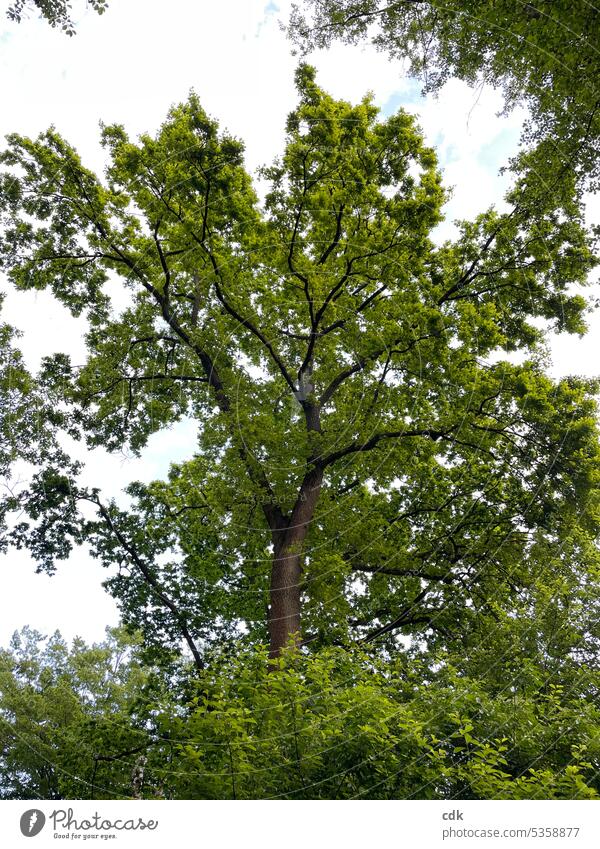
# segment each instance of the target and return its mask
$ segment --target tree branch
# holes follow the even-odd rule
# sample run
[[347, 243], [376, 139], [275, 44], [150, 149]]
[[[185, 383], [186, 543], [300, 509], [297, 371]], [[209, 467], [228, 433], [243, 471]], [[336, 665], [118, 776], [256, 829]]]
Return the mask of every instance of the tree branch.
[[190, 633], [184, 616], [173, 601], [164, 593], [149, 567], [139, 555], [131, 543], [127, 541], [120, 529], [115, 525], [109, 512], [99, 499], [80, 495], [79, 499], [89, 501], [96, 505], [107, 526], [132, 561], [141, 573], [146, 582], [163, 605], [168, 608], [178, 622], [183, 636], [192, 654], [196, 668], [201, 672], [204, 668], [204, 663], [201, 655]]
[[446, 438], [459, 425], [455, 425], [446, 431], [441, 431], [433, 429], [404, 430], [380, 432], [363, 443], [354, 442], [344, 448], [329, 454], [319, 460], [319, 465], [324, 468], [332, 464], [338, 460], [350, 454], [369, 451], [373, 449], [382, 441], [388, 439], [403, 438], [426, 437], [435, 441]]

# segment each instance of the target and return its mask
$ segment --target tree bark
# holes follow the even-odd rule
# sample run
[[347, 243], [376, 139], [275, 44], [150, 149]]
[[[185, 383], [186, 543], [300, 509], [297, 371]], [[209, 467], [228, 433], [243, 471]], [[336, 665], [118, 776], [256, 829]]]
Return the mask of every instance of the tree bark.
[[299, 645], [301, 638], [301, 586], [303, 547], [319, 496], [323, 477], [323, 470], [319, 467], [314, 467], [305, 477], [288, 523], [273, 532], [274, 551], [271, 571], [270, 602], [268, 620], [270, 643], [269, 657], [273, 659], [279, 657], [283, 649], [290, 643]]
[[[269, 658], [277, 658], [285, 646], [291, 641], [292, 635], [297, 645], [300, 641], [301, 613], [301, 598], [300, 581], [302, 572], [301, 553], [295, 549], [294, 544], [286, 533], [274, 553], [271, 574], [269, 618], [268, 622], [270, 642]], [[296, 546], [302, 545], [297, 541]]]

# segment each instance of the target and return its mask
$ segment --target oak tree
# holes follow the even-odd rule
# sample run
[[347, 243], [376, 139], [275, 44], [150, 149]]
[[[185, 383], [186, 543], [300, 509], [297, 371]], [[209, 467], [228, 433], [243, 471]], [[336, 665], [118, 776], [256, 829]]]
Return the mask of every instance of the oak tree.
[[[47, 288], [74, 313], [89, 316], [88, 362], [76, 368], [63, 353], [46, 358], [40, 381], [60, 402], [67, 427], [90, 447], [141, 450], [151, 434], [185, 417], [197, 423], [197, 444], [188, 446], [193, 458], [173, 466], [167, 481], [130, 484], [126, 507], [77, 482], [76, 470], [49, 463], [12, 503], [30, 515], [13, 527], [12, 541], [30, 547], [41, 567], [51, 570], [83, 538], [114, 572], [107, 582], [129, 626], [143, 631], [148, 650], [173, 652], [184, 642], [201, 670], [212, 645], [267, 642], [273, 663], [289, 642], [315, 647], [357, 642], [394, 652], [404, 634], [427, 646], [468, 644], [481, 624], [509, 609], [539, 580], [541, 564], [551, 564], [553, 578], [585, 584], [588, 548], [597, 532], [598, 444], [592, 382], [572, 378], [555, 381], [546, 374], [543, 341], [551, 330], [583, 333], [586, 302], [579, 292], [595, 262], [572, 173], [563, 173], [542, 183], [519, 179], [509, 193], [507, 211], [487, 210], [472, 221], [459, 222], [457, 237], [440, 245], [433, 238], [445, 198], [434, 151], [426, 146], [414, 119], [402, 110], [383, 120], [368, 97], [356, 105], [334, 99], [318, 87], [313, 69], [302, 65], [296, 74], [300, 101], [288, 118], [284, 154], [260, 173], [265, 195], [261, 202], [243, 163], [243, 146], [205, 114], [196, 96], [173, 108], [157, 134], [131, 141], [122, 125], [102, 128], [109, 162], [103, 179], [85, 168], [75, 150], [53, 129], [32, 140], [13, 134], [3, 155], [1, 262], [16, 288]], [[130, 301], [120, 312], [110, 302], [126, 288]]]

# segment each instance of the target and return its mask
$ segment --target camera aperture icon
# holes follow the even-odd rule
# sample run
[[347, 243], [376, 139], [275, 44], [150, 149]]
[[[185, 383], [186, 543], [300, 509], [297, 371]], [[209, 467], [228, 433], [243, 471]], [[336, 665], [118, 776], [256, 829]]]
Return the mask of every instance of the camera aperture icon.
[[20, 819], [20, 825], [21, 833], [27, 837], [32, 837], [38, 835], [45, 825], [46, 818], [43, 812], [38, 809], [31, 809], [24, 812]]

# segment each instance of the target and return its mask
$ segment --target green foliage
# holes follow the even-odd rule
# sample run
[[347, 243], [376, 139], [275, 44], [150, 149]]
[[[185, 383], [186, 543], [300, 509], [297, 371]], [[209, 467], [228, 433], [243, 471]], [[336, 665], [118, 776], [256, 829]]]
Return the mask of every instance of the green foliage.
[[190, 682], [181, 669], [167, 675], [142, 669], [137, 659], [137, 648], [116, 631], [106, 643], [88, 648], [78, 640], [70, 651], [57, 635], [40, 645], [40, 636], [24, 631], [0, 660], [0, 778], [4, 798], [115, 798], [132, 796], [132, 770], [142, 770], [141, 795], [145, 798], [377, 798], [455, 799], [460, 798], [598, 798], [598, 706], [593, 693], [585, 691], [591, 677], [576, 675], [570, 686], [505, 687], [495, 693], [440, 654], [435, 667], [400, 656], [385, 662], [356, 650], [326, 649], [313, 656], [292, 651], [279, 658], [277, 674], [269, 671], [266, 650], [258, 648], [235, 657], [216, 655], [204, 673]]
[[[19, 456], [19, 447], [31, 446], [32, 433], [30, 411], [28, 404], [33, 381], [24, 366], [20, 352], [13, 347], [15, 331], [4, 323], [0, 328], [0, 475], [7, 476], [12, 462]], [[25, 425], [25, 419], [29, 424], [28, 432], [24, 433], [22, 439], [19, 435], [19, 429]]]
[[131, 771], [122, 770], [123, 758], [145, 750], [147, 737], [143, 718], [137, 713], [141, 689], [149, 684], [149, 673], [141, 667], [136, 657], [136, 646], [118, 630], [112, 631], [104, 643], [89, 647], [77, 639], [70, 650], [58, 633], [47, 639], [27, 628], [13, 637], [10, 649], [0, 652], [0, 780], [2, 798], [113, 798], [131, 795]]
[[[132, 772], [143, 773], [142, 795], [175, 798], [530, 798], [592, 798], [598, 793], [598, 439], [594, 381], [550, 378], [545, 372], [545, 341], [552, 330], [582, 334], [587, 303], [581, 293], [595, 264], [594, 243], [583, 227], [576, 175], [565, 173], [544, 187], [527, 166], [507, 195], [507, 211], [490, 210], [459, 225], [459, 237], [438, 247], [432, 239], [445, 199], [434, 152], [426, 146], [414, 119], [403, 111], [382, 121], [369, 97], [354, 106], [319, 89], [312, 67], [297, 71], [299, 102], [288, 118], [284, 153], [260, 173], [267, 190], [262, 204], [244, 167], [242, 146], [205, 113], [195, 95], [172, 109], [157, 134], [131, 141], [120, 125], [102, 128], [109, 164], [101, 180], [53, 129], [33, 140], [12, 134], [2, 155], [0, 263], [17, 289], [48, 289], [75, 314], [89, 317], [88, 361], [78, 369], [60, 352], [46, 359], [37, 378], [28, 377], [14, 356], [18, 384], [0, 383], [26, 422], [33, 396], [45, 387], [49, 439], [66, 431], [88, 446], [139, 452], [153, 434], [186, 417], [198, 425], [189, 460], [172, 466], [167, 480], [129, 484], [126, 507], [79, 483], [77, 463], [47, 451], [28, 488], [11, 496], [10, 508], [22, 512], [8, 536], [49, 572], [82, 541], [113, 572], [106, 585], [119, 602], [126, 628], [140, 639], [116, 679], [106, 671], [114, 646], [68, 651], [59, 641], [6, 654], [3, 716], [18, 748], [5, 756], [6, 786], [13, 795], [133, 794]], [[280, 587], [297, 590], [303, 640], [289, 627], [290, 649], [266, 652]], [[277, 582], [290, 561], [297, 569], [296, 583]]]
[[[27, 11], [35, 9], [53, 28], [59, 27], [66, 35], [73, 36], [76, 32], [75, 25], [71, 17], [71, 0], [15, 0], [7, 11], [7, 17], [19, 24]], [[100, 15], [107, 9], [107, 0], [86, 0], [86, 4]]]
[[423, 80], [427, 91], [438, 91], [450, 77], [457, 77], [473, 85], [482, 82], [502, 88], [508, 108], [519, 102], [526, 104], [532, 117], [525, 130], [524, 141], [540, 144], [536, 155], [537, 174], [553, 178], [564, 171], [575, 173], [593, 186], [598, 186], [600, 117], [597, 87], [600, 19], [598, 9], [584, 0], [536, 0], [532, 3], [508, 0], [412, 0], [383, 4], [373, 0], [306, 0], [294, 5], [288, 29], [291, 39], [303, 50], [328, 46], [335, 38], [352, 43], [368, 38], [378, 47], [396, 58], [406, 60], [411, 73]]
[[0, 550], [4, 550], [7, 543], [5, 515], [17, 506], [11, 479], [16, 464], [20, 463], [20, 469], [52, 462], [64, 466], [69, 463], [56, 438], [57, 428], [69, 430], [64, 414], [64, 406], [59, 398], [39, 385], [26, 368], [21, 354], [14, 344], [19, 334], [7, 324], [0, 324]]
[[[558, 193], [521, 177], [507, 195], [508, 211], [488, 210], [472, 222], [461, 222], [459, 238], [437, 248], [429, 234], [441, 219], [444, 196], [433, 150], [426, 147], [414, 119], [403, 111], [383, 121], [368, 97], [357, 105], [335, 100], [317, 86], [314, 69], [302, 65], [297, 72], [299, 103], [288, 119], [286, 145], [282, 157], [261, 172], [269, 187], [262, 207], [243, 165], [243, 147], [205, 114], [196, 96], [173, 108], [158, 134], [132, 143], [121, 126], [104, 127], [103, 138], [110, 160], [104, 182], [83, 166], [76, 152], [52, 129], [34, 141], [13, 134], [3, 155], [3, 225], [0, 260], [17, 289], [49, 288], [73, 313], [89, 316], [88, 362], [78, 370], [61, 353], [46, 360], [39, 379], [68, 412], [63, 424], [90, 446], [140, 451], [151, 434], [188, 415], [198, 423], [198, 455], [172, 469], [167, 482], [130, 485], [131, 509], [123, 510], [77, 483], [75, 472], [55, 464], [42, 470], [18, 502], [26, 515], [13, 531], [13, 541], [32, 550], [41, 568], [49, 569], [83, 539], [104, 563], [120, 567], [107, 586], [119, 600], [126, 625], [143, 631], [152, 660], [179, 649], [182, 635], [199, 665], [211, 642], [265, 641], [274, 543], [288, 526], [304, 528], [288, 549], [302, 560], [302, 626], [311, 647], [371, 640], [392, 651], [399, 635], [417, 636], [428, 645], [466, 639], [495, 605], [508, 610], [534, 583], [542, 562], [553, 562], [557, 577], [578, 587], [586, 578], [586, 552], [597, 531], [598, 446], [592, 381], [550, 379], [543, 371], [546, 329], [583, 333], [586, 303], [579, 290], [597, 261], [581, 220], [575, 179], [563, 177]], [[131, 304], [119, 315], [111, 307], [111, 291], [127, 287]], [[86, 501], [96, 509], [96, 519], [78, 510]]]

